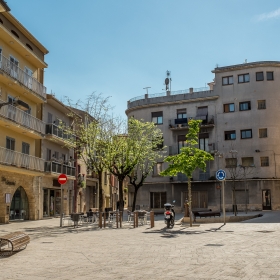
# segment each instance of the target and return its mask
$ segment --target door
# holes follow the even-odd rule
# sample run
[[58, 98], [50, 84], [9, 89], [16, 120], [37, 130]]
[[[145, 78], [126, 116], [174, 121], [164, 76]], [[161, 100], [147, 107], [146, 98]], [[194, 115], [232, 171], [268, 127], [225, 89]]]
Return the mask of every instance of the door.
[[13, 78], [17, 79], [18, 77], [18, 71], [19, 61], [15, 58], [12, 56], [10, 56], [10, 73]]
[[15, 192], [11, 203], [10, 210], [10, 220], [25, 220], [29, 219], [29, 205], [27, 196], [25, 190], [20, 186]]
[[31, 69], [30, 69], [25, 66], [24, 81], [25, 86], [31, 89], [32, 89], [32, 77], [33, 73]]
[[268, 188], [267, 190], [262, 190], [262, 200], [263, 210], [269, 210], [273, 209], [271, 207], [271, 192]]
[[[192, 209], [199, 208], [208, 208], [208, 192], [206, 191], [192, 191]], [[188, 192], [184, 192], [183, 195], [183, 204], [186, 200], [187, 197], [188, 199]]]

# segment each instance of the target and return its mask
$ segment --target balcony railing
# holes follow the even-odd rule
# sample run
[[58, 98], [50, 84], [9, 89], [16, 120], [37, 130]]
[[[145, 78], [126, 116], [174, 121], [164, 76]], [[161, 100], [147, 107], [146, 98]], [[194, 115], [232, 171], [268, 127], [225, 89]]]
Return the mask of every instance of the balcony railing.
[[75, 139], [75, 136], [67, 133], [57, 126], [58, 125], [52, 124], [46, 124], [46, 135], [53, 135], [57, 137], [67, 141]]
[[[25, 112], [24, 111], [17, 108], [12, 105], [4, 105], [0, 110], [0, 116], [2, 116], [16, 123], [35, 131], [39, 133], [44, 134], [45, 132], [45, 124], [40, 120]], [[1, 104], [5, 101], [0, 100]]]
[[1, 147], [0, 148], [0, 163], [2, 164], [9, 165], [32, 170], [40, 171], [44, 172], [44, 161], [43, 159], [32, 156], [11, 150]]
[[55, 173], [60, 174], [62, 173], [67, 175], [68, 176], [75, 176], [75, 167], [74, 167], [64, 164], [58, 162], [50, 161], [46, 161], [45, 164], [45, 172]]
[[23, 85], [37, 94], [44, 99], [46, 99], [46, 87], [44, 86], [40, 83], [34, 78], [27, 73], [25, 71], [18, 67], [18, 65], [11, 61], [7, 58], [1, 54], [0, 55], [0, 69], [4, 71], [6, 74], [10, 76], [21, 84]]

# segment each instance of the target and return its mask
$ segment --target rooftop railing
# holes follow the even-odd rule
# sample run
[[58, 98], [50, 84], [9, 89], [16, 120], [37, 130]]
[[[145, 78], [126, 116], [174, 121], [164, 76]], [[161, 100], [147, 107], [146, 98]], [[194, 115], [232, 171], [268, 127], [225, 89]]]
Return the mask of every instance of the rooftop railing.
[[135, 97], [129, 100], [129, 102], [133, 102], [139, 100], [141, 100], [147, 98], [163, 97], [166, 96], [171, 95], [188, 94], [197, 92], [210, 91], [210, 88], [208, 87], [202, 87], [198, 88], [191, 88], [183, 90], [167, 92], [158, 93], [152, 94], [148, 94]]
[[9, 165], [32, 170], [40, 171], [44, 172], [44, 161], [43, 159], [32, 156], [25, 154], [1, 147], [0, 148], [0, 163], [2, 164]]
[[[12, 105], [6, 105], [1, 107], [0, 110], [0, 116], [4, 117], [16, 123], [28, 128], [28, 129], [33, 130], [39, 133], [44, 134], [45, 134], [45, 123], [31, 115], [16, 107]], [[4, 103], [4, 101], [0, 100], [0, 103]]]
[[0, 55], [0, 69], [17, 81], [40, 96], [41, 98], [46, 99], [46, 87], [41, 84], [38, 80], [31, 76], [26, 72], [20, 68], [19, 68], [17, 64], [13, 62], [12, 61], [1, 54]]

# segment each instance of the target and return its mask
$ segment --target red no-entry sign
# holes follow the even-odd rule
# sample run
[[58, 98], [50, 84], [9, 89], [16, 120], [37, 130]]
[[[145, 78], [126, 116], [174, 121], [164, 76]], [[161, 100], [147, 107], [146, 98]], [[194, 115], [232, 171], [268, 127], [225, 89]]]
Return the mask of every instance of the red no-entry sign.
[[61, 185], [66, 183], [67, 181], [67, 176], [64, 174], [60, 174], [58, 178], [58, 181]]

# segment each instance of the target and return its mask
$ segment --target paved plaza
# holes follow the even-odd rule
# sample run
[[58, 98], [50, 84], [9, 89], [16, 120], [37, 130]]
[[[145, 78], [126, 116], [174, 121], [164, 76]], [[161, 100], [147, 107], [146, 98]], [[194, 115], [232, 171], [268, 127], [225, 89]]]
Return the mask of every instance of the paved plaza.
[[26, 249], [11, 256], [0, 258], [0, 279], [26, 279], [30, 280], [59, 279], [159, 279], [280, 279], [280, 267], [279, 263], [280, 255], [280, 212], [273, 211], [269, 212], [262, 212], [263, 217], [257, 218], [241, 223], [217, 223], [196, 225], [191, 228], [177, 221], [174, 229], [166, 229], [162, 215], [158, 215], [153, 229], [146, 225], [137, 228], [111, 229], [99, 229], [95, 226], [85, 226], [75, 229], [71, 227], [59, 228], [59, 219], [52, 219], [37, 221], [30, 221], [0, 225], [0, 235], [19, 230], [24, 231], [30, 235], [31, 241]]

